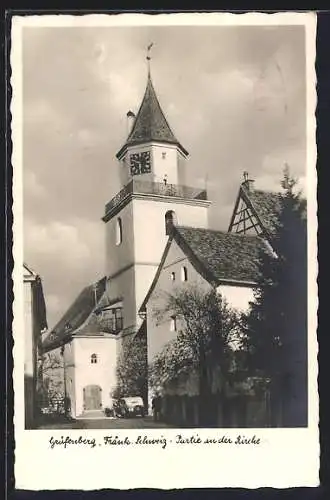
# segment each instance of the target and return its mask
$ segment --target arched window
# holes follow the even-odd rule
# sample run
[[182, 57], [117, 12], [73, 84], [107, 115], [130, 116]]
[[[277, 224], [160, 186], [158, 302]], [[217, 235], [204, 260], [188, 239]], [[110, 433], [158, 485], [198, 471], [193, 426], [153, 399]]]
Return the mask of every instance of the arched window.
[[96, 364], [98, 360], [97, 359], [97, 354], [93, 353], [91, 356], [91, 364]]
[[169, 235], [171, 232], [172, 227], [177, 224], [177, 219], [176, 215], [174, 211], [170, 210], [171, 211], [167, 211], [165, 215], [165, 225], [166, 235]]
[[184, 265], [181, 269], [181, 281], [187, 281], [188, 279], [188, 272], [186, 267]]
[[170, 274], [171, 278], [171, 281], [175, 281], [176, 277], [175, 272], [171, 272], [171, 276]]
[[121, 244], [122, 242], [122, 221], [120, 217], [118, 217], [116, 223], [116, 244], [117, 246]]

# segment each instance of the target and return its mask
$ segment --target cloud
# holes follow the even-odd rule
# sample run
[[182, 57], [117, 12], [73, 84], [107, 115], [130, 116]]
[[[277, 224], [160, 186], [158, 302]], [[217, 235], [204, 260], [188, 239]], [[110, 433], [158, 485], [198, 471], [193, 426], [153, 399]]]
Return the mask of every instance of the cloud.
[[25, 195], [28, 199], [32, 199], [45, 200], [47, 193], [46, 189], [40, 182], [37, 175], [34, 171], [29, 170], [24, 173], [24, 185]]
[[[67, 308], [84, 286], [104, 275], [104, 237], [102, 225], [94, 221], [72, 219], [70, 222], [52, 221], [44, 225], [32, 220], [26, 220], [24, 226], [24, 242], [26, 259], [31, 265], [35, 265], [43, 279], [45, 286], [49, 323], [52, 327], [58, 318], [59, 313], [63, 314]], [[51, 301], [48, 309], [49, 296]]]

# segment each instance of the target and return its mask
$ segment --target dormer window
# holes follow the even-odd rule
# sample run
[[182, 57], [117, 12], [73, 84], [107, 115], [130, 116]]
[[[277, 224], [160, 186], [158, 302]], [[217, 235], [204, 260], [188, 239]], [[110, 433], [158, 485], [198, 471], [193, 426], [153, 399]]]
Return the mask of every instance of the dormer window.
[[97, 358], [97, 354], [93, 353], [91, 356], [91, 364], [96, 364], [98, 360]]

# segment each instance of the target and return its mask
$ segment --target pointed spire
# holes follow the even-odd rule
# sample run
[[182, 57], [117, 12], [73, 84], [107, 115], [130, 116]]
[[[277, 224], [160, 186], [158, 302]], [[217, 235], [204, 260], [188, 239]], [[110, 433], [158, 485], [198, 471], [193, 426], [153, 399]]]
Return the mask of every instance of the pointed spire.
[[153, 141], [177, 145], [180, 148], [184, 155], [188, 155], [188, 153], [178, 141], [172, 131], [167, 121], [159, 103], [151, 78], [150, 69], [150, 55], [149, 55], [152, 44], [150, 44], [147, 49], [148, 73], [146, 90], [139, 110], [126, 142], [119, 151], [116, 156], [120, 158], [127, 148], [132, 145], [141, 144]]

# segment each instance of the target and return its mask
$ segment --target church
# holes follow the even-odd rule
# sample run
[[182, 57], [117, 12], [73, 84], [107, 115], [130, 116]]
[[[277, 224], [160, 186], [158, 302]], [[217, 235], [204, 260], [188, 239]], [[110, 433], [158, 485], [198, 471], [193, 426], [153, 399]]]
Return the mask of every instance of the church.
[[52, 377], [64, 381], [64, 393], [70, 401], [71, 416], [77, 417], [89, 411], [101, 410], [106, 407], [116, 384], [116, 364], [120, 351], [125, 348], [125, 340], [147, 332], [148, 363], [174, 334], [176, 330], [173, 318], [160, 328], [152, 322], [152, 311], [157, 305], [155, 298], [159, 289], [168, 290], [175, 284], [196, 282], [203, 285], [215, 284], [234, 308], [246, 309], [252, 297], [252, 290], [257, 278], [256, 255], [260, 245], [268, 245], [278, 204], [278, 194], [254, 189], [253, 183], [246, 172], [238, 194], [232, 217], [225, 231], [215, 231], [208, 227], [208, 210], [211, 204], [206, 189], [186, 185], [185, 178], [186, 161], [189, 153], [174, 134], [159, 103], [149, 70], [145, 92], [137, 115], [128, 111], [129, 134], [126, 141], [116, 154], [121, 189], [105, 206], [105, 211], [102, 218], [106, 235], [106, 276], [83, 290], [61, 319], [43, 341], [43, 348], [46, 358], [56, 357], [61, 360], [53, 370]]

